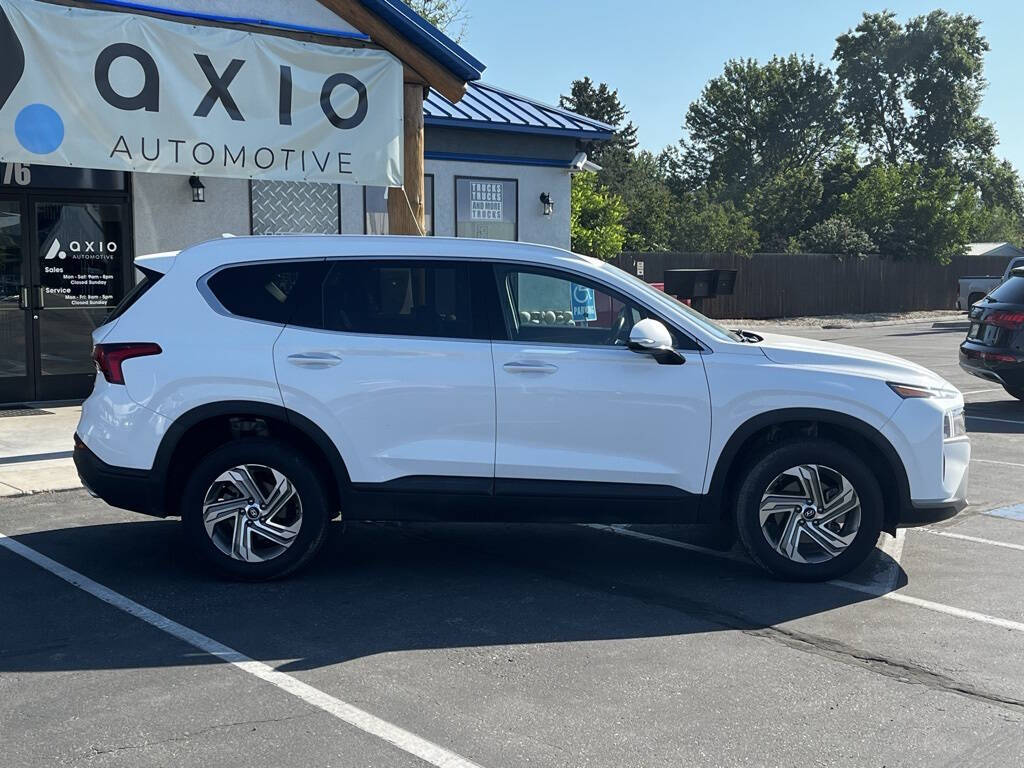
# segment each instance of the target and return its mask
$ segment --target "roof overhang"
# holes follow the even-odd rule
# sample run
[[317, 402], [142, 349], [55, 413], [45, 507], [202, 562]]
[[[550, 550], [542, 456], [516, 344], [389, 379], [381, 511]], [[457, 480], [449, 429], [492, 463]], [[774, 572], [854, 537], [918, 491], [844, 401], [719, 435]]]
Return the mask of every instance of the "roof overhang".
[[452, 102], [458, 102], [464, 95], [467, 83], [480, 79], [485, 66], [436, 28], [413, 11], [401, 0], [319, 0], [317, 1], [363, 33], [367, 34], [373, 42], [390, 52], [425, 84], [442, 94]]

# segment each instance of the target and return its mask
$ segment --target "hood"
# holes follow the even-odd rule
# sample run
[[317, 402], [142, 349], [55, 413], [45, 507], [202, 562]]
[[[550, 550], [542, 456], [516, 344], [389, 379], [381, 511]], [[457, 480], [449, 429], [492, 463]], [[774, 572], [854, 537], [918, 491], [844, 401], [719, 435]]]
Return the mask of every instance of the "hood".
[[778, 334], [757, 332], [765, 339], [757, 345], [770, 360], [778, 364], [806, 367], [818, 367], [832, 371], [846, 371], [852, 374], [871, 377], [885, 381], [952, 389], [956, 389], [941, 377], [924, 367], [893, 355], [841, 344]]

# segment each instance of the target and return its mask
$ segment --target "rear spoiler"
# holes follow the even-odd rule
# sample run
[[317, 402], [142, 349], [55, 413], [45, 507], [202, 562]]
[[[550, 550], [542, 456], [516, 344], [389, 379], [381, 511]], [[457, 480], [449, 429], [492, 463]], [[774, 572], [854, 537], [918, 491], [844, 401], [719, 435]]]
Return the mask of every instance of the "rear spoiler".
[[135, 265], [142, 273], [151, 279], [157, 279], [167, 273], [173, 265], [176, 258], [180, 251], [171, 251], [167, 252], [146, 255], [136, 258]]

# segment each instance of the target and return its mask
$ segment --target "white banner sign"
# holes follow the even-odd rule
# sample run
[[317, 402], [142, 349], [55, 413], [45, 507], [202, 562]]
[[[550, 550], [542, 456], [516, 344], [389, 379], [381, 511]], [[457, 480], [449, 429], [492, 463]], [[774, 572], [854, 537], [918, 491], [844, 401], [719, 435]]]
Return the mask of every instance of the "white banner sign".
[[129, 171], [397, 186], [403, 182], [402, 64], [390, 54], [379, 50], [329, 46], [230, 29], [173, 22], [135, 14], [66, 7], [30, 0], [0, 0], [0, 162], [33, 163]]

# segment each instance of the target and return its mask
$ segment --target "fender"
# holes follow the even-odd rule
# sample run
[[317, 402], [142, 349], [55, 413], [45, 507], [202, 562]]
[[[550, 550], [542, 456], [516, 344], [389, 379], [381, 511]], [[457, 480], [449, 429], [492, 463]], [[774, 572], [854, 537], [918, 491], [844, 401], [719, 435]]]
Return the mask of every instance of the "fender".
[[182, 438], [192, 427], [211, 418], [241, 415], [270, 418], [287, 423], [301, 432], [317, 446], [330, 465], [340, 498], [344, 498], [349, 484], [349, 475], [341, 455], [334, 443], [320, 427], [304, 416], [282, 406], [256, 401], [222, 401], [202, 405], [184, 413], [173, 422], [162, 439], [154, 461], [152, 472], [158, 487], [159, 498], [163, 498], [172, 457]]
[[[726, 481], [734, 461], [746, 442], [756, 433], [767, 427], [788, 422], [816, 422], [833, 425], [858, 434], [878, 450], [881, 457], [891, 469], [897, 481], [897, 509], [886, 509], [885, 529], [893, 533], [902, 510], [909, 509], [911, 505], [909, 482], [904, 465], [897, 452], [885, 436], [869, 424], [852, 416], [829, 410], [809, 408], [789, 408], [764, 412], [753, 417], [739, 426], [726, 443], [716, 462], [707, 495], [709, 513], [706, 517], [708, 522], [719, 509], [727, 494]], [[883, 487], [883, 495], [889, 496]]]

